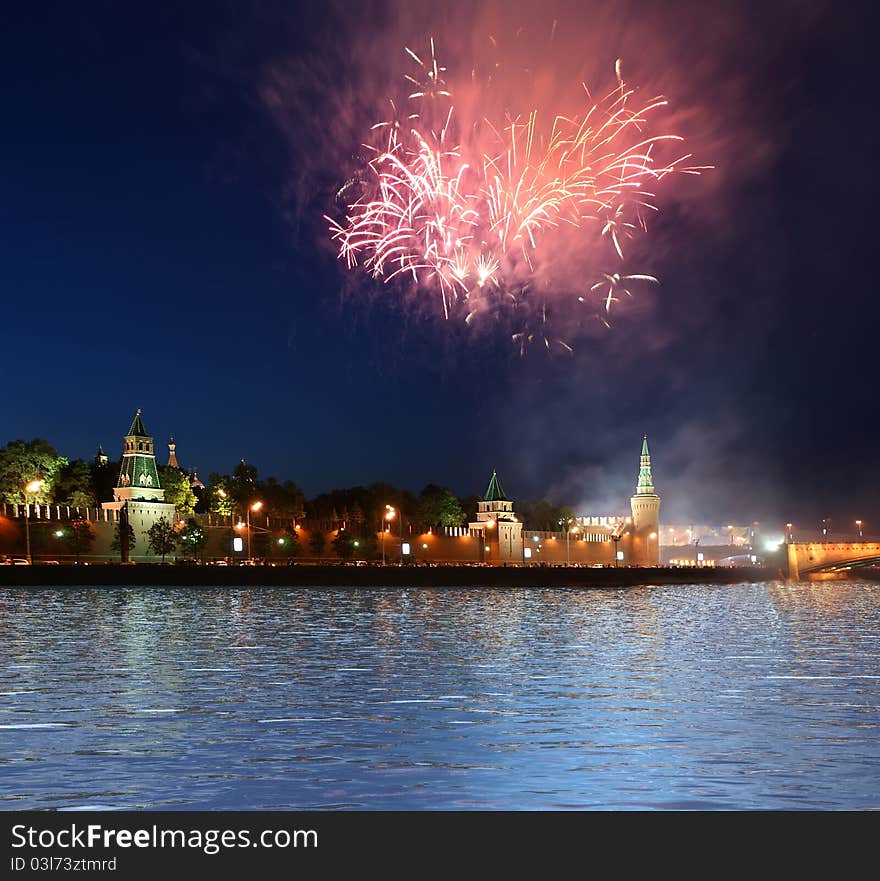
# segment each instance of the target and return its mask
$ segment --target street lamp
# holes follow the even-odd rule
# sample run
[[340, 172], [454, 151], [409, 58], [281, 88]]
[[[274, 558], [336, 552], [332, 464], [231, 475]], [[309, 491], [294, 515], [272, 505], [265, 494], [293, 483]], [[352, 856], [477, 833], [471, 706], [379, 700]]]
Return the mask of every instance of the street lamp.
[[614, 544], [614, 562], [615, 568], [619, 567], [620, 556], [619, 547], [619, 542], [622, 536], [622, 532], [612, 532], [612, 540]]
[[[383, 522], [382, 539], [382, 566], [386, 565], [385, 538], [385, 534], [390, 531], [390, 524], [396, 516], [396, 509], [389, 504], [386, 504], [385, 509], [384, 520], [387, 521], [387, 525]], [[402, 532], [401, 534], [401, 541], [402, 539]]]
[[252, 561], [251, 542], [251, 531], [250, 516], [251, 510], [255, 513], [260, 511], [263, 506], [263, 501], [258, 501], [253, 503], [248, 507], [247, 514], [247, 543], [248, 559]]
[[579, 532], [579, 528], [577, 525], [571, 526], [571, 520], [567, 521], [566, 540], [566, 565], [570, 567], [570, 534]]
[[25, 508], [26, 534], [26, 557], [29, 565], [33, 562], [31, 554], [29, 528], [30, 512], [28, 496], [38, 493], [42, 488], [44, 484], [44, 480], [35, 479], [26, 484], [24, 488]]
[[787, 522], [786, 527], [788, 535], [787, 537], [788, 543], [793, 543], [793, 524]]
[[855, 523], [857, 527], [860, 540], [863, 536], [863, 520], [856, 520]]

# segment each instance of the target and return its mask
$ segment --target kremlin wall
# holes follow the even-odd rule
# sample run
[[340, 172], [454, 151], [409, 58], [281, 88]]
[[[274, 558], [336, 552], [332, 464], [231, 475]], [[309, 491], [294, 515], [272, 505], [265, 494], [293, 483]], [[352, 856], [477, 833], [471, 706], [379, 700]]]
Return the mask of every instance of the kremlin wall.
[[[445, 527], [418, 534], [399, 522], [376, 534], [377, 544], [386, 563], [409, 563], [422, 565], [461, 564], [516, 566], [566, 565], [581, 566], [657, 566], [660, 561], [660, 497], [655, 493], [647, 437], [643, 438], [636, 489], [630, 501], [630, 516], [588, 515], [578, 517], [560, 532], [528, 531], [516, 513], [515, 502], [506, 496], [497, 473], [493, 472], [474, 521], [462, 527]], [[146, 532], [161, 519], [178, 522], [173, 504], [166, 502], [156, 466], [153, 438], [146, 433], [139, 409], [123, 441], [122, 461], [113, 499], [97, 509], [80, 509], [51, 505], [0, 504], [0, 553], [11, 557], [20, 554], [22, 523], [27, 517], [34, 561], [70, 561], [70, 555], [59, 554], [58, 543], [50, 540], [55, 528], [77, 516], [89, 521], [95, 540], [80, 562], [119, 562], [121, 554], [132, 562], [157, 562], [160, 558], [150, 552]], [[310, 524], [264, 518], [251, 518], [252, 534], [295, 528], [300, 552], [290, 560], [276, 541], [263, 542], [266, 563], [339, 563], [330, 546], [340, 529], [324, 533], [324, 553], [310, 557], [311, 539]], [[243, 524], [209, 515], [196, 516], [207, 536], [201, 557], [205, 562], [244, 563], [247, 556]], [[112, 548], [121, 521], [132, 526], [134, 541], [127, 552]], [[173, 442], [169, 464], [177, 465]]]

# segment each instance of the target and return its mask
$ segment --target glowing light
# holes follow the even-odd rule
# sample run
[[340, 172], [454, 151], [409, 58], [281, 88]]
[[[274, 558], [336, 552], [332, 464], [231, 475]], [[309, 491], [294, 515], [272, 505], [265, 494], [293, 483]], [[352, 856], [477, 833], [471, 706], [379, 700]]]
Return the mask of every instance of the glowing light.
[[250, 505], [250, 510], [253, 512], [257, 512], [261, 510], [263, 506], [263, 501], [256, 501]]
[[36, 479], [29, 482], [25, 487], [25, 492], [29, 494], [35, 494], [39, 492], [43, 487], [45, 482], [39, 479]]
[[[376, 280], [405, 282], [421, 297], [431, 297], [447, 319], [458, 311], [469, 325], [478, 316], [504, 311], [524, 315], [525, 325], [511, 337], [521, 348], [534, 341], [571, 347], [550, 335], [548, 313], [551, 297], [565, 297], [576, 303], [595, 302], [606, 316], [614, 303], [643, 283], [657, 284], [653, 275], [619, 272], [627, 242], [647, 229], [646, 215], [656, 210], [656, 186], [672, 173], [698, 174], [711, 166], [689, 166], [690, 153], [664, 158], [669, 145], [679, 152], [683, 138], [673, 133], [650, 134], [652, 119], [668, 103], [662, 96], [636, 100], [637, 90], [623, 81], [619, 59], [616, 85], [605, 97], [595, 101], [584, 84], [585, 101], [579, 112], [566, 116], [529, 107], [498, 107], [491, 101], [498, 64], [484, 78], [475, 67], [469, 74], [467, 100], [457, 104], [447, 69], [438, 64], [432, 38], [426, 60], [409, 48], [405, 50], [417, 70], [406, 78], [411, 87], [404, 106], [391, 101], [392, 118], [374, 123], [367, 148], [372, 158], [338, 193], [347, 193], [341, 219], [325, 216], [340, 257], [349, 269], [359, 266]], [[591, 269], [586, 280], [579, 271], [580, 289], [537, 295], [534, 291], [560, 259], [551, 251], [562, 235], [574, 231], [578, 242], [572, 253], [589, 254]]]

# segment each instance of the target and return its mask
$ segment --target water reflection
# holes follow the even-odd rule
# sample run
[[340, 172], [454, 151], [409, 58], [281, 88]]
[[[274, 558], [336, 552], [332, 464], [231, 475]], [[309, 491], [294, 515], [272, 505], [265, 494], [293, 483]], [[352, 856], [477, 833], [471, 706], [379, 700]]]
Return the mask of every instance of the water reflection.
[[0, 590], [0, 806], [8, 808], [83, 807], [193, 809], [304, 808], [411, 809], [528, 808], [861, 808], [878, 806], [880, 591], [876, 585], [824, 583], [813, 585], [690, 586], [612, 590], [198, 590], [132, 589]]

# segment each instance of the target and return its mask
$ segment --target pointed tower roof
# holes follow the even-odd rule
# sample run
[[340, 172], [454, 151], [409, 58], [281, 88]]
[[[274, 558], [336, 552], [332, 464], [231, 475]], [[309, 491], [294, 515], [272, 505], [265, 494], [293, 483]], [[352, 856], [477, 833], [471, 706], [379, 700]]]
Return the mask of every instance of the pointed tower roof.
[[494, 469], [483, 500], [489, 502], [494, 501], [508, 501], [495, 471]]
[[142, 499], [160, 501], [164, 501], [164, 491], [161, 486], [156, 466], [152, 437], [147, 435], [141, 418], [141, 410], [138, 408], [128, 433], [124, 438], [123, 452], [119, 476], [114, 493], [114, 501], [121, 501]]
[[129, 437], [149, 437], [144, 427], [141, 417], [142, 410], [138, 407], [129, 431], [126, 436]]
[[651, 460], [648, 446], [647, 435], [644, 435], [640, 459], [640, 466], [637, 484], [636, 495], [655, 495], [651, 464]]

